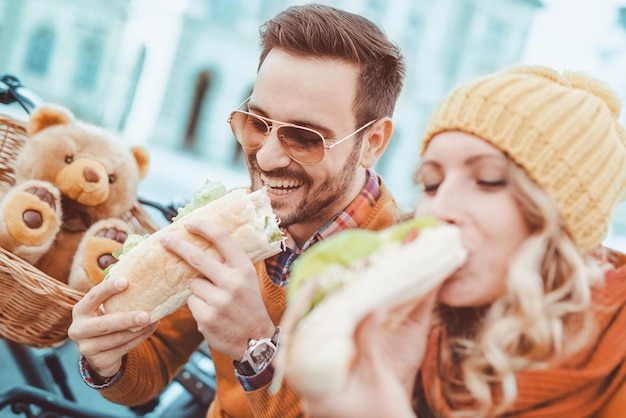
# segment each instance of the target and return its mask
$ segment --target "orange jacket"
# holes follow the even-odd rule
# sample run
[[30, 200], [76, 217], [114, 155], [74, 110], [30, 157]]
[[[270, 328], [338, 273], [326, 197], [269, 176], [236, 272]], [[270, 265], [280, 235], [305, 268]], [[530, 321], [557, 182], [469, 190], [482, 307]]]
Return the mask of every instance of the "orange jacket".
[[[559, 366], [533, 370], [525, 370], [517, 374], [517, 399], [504, 415], [508, 417], [612, 417], [623, 416], [626, 412], [626, 309], [626, 265], [607, 273], [605, 283], [593, 291], [593, 298], [597, 323], [599, 327], [597, 337], [587, 347], [568, 359]], [[443, 399], [439, 383], [437, 368], [437, 360], [439, 333], [435, 331], [431, 337], [431, 342], [422, 371], [422, 383], [431, 413], [438, 417], [450, 417], [450, 406]]]
[[[202, 343], [203, 339], [188, 308], [185, 306], [174, 314], [162, 319], [157, 330], [150, 338], [128, 354], [125, 372], [113, 386], [101, 390], [101, 394], [110, 401], [129, 406], [142, 404], [158, 396], [175, 375]], [[231, 358], [211, 348], [211, 354], [215, 364], [217, 379], [217, 389], [215, 399], [208, 411], [207, 417], [249, 417], [258, 416], [283, 418], [301, 416], [300, 404], [296, 395], [285, 385], [273, 396], [268, 393], [268, 387], [249, 392], [245, 392], [235, 377], [233, 364]], [[278, 324], [286, 306], [285, 288], [275, 285], [266, 272], [264, 261], [256, 265], [262, 295], [271, 318], [275, 324]], [[379, 230], [389, 226], [396, 222], [399, 215], [399, 210], [389, 191], [381, 180], [381, 194], [369, 217], [360, 227], [364, 229]]]

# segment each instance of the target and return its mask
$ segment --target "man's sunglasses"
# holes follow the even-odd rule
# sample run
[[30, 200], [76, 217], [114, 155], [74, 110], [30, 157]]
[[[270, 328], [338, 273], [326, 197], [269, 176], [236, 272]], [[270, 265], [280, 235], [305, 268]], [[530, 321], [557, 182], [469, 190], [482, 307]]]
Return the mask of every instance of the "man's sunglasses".
[[0, 103], [7, 105], [17, 102], [24, 110], [28, 114], [38, 105], [42, 103], [42, 99], [31, 91], [23, 86], [18, 78], [9, 74], [0, 74]]
[[260, 148], [271, 133], [274, 127], [281, 147], [286, 154], [295, 161], [303, 165], [311, 165], [316, 164], [323, 160], [326, 150], [332, 148], [373, 124], [377, 120], [372, 120], [350, 134], [328, 145], [323, 135], [315, 130], [305, 127], [273, 120], [242, 109], [249, 103], [249, 97], [235, 110], [230, 114], [228, 121], [235, 137], [245, 150], [254, 150]]

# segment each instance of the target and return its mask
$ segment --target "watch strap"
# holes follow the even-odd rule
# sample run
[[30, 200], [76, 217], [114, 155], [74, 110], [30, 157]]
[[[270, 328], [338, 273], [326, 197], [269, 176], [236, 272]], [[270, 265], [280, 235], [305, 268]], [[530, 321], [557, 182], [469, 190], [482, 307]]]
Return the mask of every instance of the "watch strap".
[[248, 361], [240, 361], [234, 360], [233, 363], [234, 367], [236, 368], [239, 373], [245, 376], [251, 376], [255, 374], [256, 373], [255, 371]]

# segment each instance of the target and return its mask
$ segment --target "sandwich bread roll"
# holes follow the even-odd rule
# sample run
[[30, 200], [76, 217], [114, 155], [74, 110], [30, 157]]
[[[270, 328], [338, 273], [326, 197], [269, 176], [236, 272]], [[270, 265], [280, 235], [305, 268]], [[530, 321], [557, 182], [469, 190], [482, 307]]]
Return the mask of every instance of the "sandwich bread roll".
[[350, 230], [343, 231], [315, 245], [295, 261], [288, 287], [288, 307], [281, 321], [280, 345], [274, 363], [276, 374], [271, 390], [276, 391], [284, 374], [288, 383], [302, 394], [317, 396], [341, 388], [346, 380], [355, 355], [354, 332], [363, 317], [376, 310], [388, 311], [388, 327], [397, 326], [416, 305], [464, 263], [467, 253], [461, 242], [460, 231], [456, 226], [442, 223], [431, 217], [423, 217], [400, 223], [382, 231]]
[[270, 200], [264, 188], [248, 194], [245, 189], [235, 189], [227, 193], [220, 184], [223, 193], [217, 198], [186, 213], [179, 209], [179, 216], [170, 224], [133, 246], [125, 253], [120, 256], [118, 261], [110, 267], [105, 280], [110, 277], [125, 277], [130, 285], [124, 291], [109, 298], [104, 304], [105, 313], [138, 310], [148, 311], [150, 318], [150, 324], [174, 312], [185, 304], [191, 293], [190, 284], [193, 279], [202, 275], [178, 256], [166, 250], [159, 241], [159, 236], [164, 232], [182, 237], [207, 251], [207, 256], [223, 261], [222, 257], [209, 242], [188, 232], [183, 225], [184, 220], [200, 219], [219, 224], [233, 235], [242, 246], [247, 255], [252, 262], [258, 262], [280, 252], [285, 239], [278, 226], [278, 221], [272, 210]]

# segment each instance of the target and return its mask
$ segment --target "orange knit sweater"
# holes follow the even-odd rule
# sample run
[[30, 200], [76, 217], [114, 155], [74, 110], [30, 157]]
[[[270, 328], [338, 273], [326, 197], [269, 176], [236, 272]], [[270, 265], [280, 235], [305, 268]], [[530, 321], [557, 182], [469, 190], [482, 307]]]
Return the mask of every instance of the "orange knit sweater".
[[[583, 350], [570, 358], [560, 366], [543, 369], [523, 371], [517, 374], [517, 397], [515, 403], [503, 416], [524, 418], [537, 417], [613, 417], [611, 410], [626, 414], [626, 365], [624, 361], [626, 356], [626, 265], [608, 273], [604, 285], [594, 290], [593, 297], [598, 328], [597, 338]], [[437, 349], [440, 336], [438, 332], [431, 334], [431, 342], [422, 370], [422, 382], [430, 412], [437, 417], [451, 417], [451, 406], [444, 400], [437, 370]]]
[[[198, 329], [189, 309], [185, 306], [174, 314], [162, 319], [156, 332], [150, 338], [128, 354], [125, 373], [112, 387], [100, 390], [103, 396], [113, 402], [126, 405], [139, 405], [157, 397], [204, 340]], [[276, 395], [269, 395], [267, 387], [246, 393], [236, 379], [231, 358], [211, 348], [211, 354], [214, 361], [217, 375], [217, 389], [215, 399], [208, 411], [207, 417], [294, 417], [302, 415], [297, 395], [284, 384]], [[271, 318], [275, 324], [279, 323], [286, 306], [285, 289], [274, 284], [267, 274], [264, 262], [259, 262], [256, 267], [262, 295]], [[387, 188], [381, 181], [381, 195], [366, 221], [360, 227], [364, 229], [380, 230], [393, 224], [399, 215], [399, 210]]]

